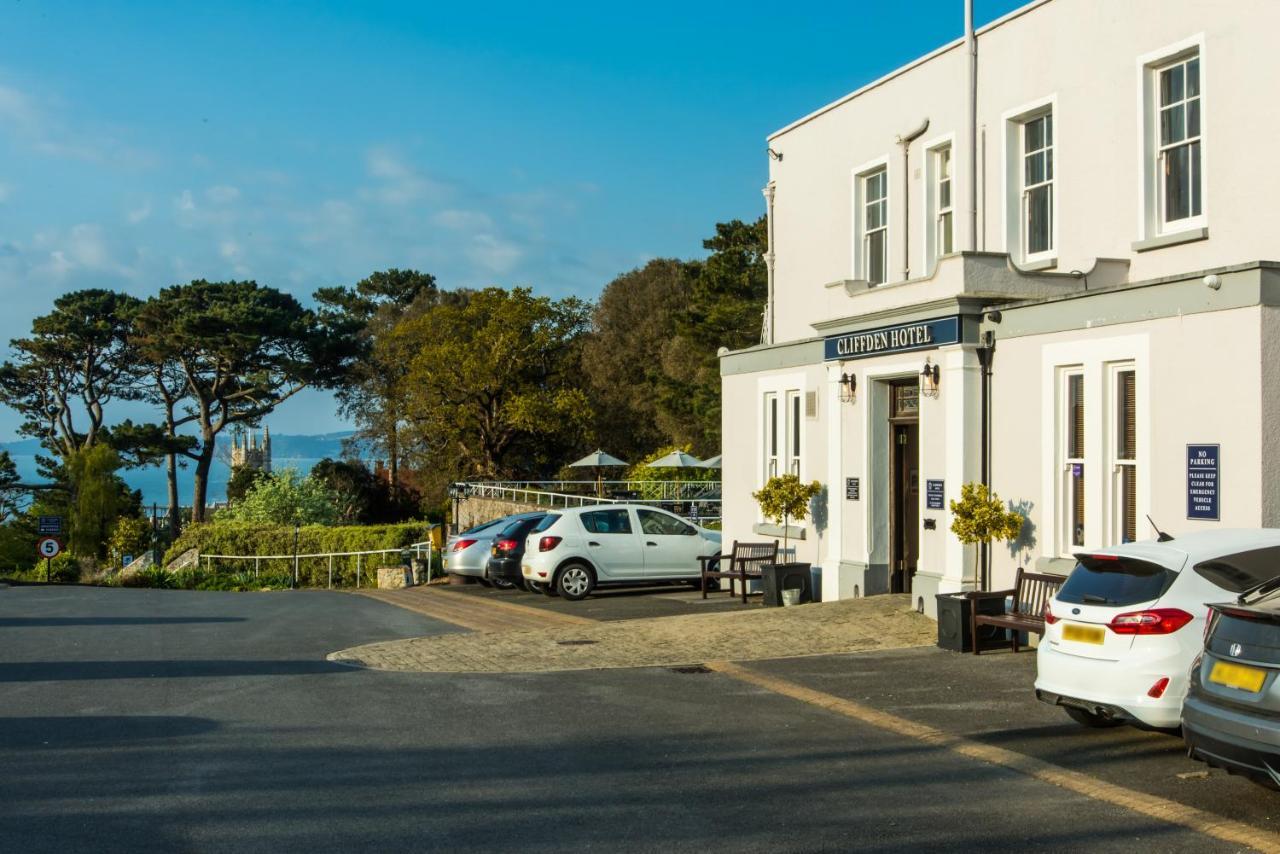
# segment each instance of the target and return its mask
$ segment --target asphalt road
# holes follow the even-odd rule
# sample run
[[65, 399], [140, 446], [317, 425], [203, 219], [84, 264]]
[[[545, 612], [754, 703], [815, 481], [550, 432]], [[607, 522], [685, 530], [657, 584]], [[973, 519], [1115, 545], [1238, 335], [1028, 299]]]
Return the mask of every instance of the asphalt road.
[[[327, 592], [233, 593], [16, 587], [0, 590], [0, 851], [331, 851], [376, 850], [899, 851], [921, 847], [997, 851], [1131, 851], [1136, 843], [1162, 851], [1216, 851], [1236, 848], [1009, 771], [912, 741], [718, 674], [654, 669], [501, 676], [386, 673], [350, 669], [324, 661], [326, 652], [364, 642], [453, 630], [415, 614], [362, 597]], [[943, 659], [921, 652], [911, 656], [844, 656], [770, 663], [767, 667], [857, 695], [931, 688], [939, 706], [984, 702], [926, 683]], [[1238, 790], [1262, 804], [1274, 796], [1248, 788]]]

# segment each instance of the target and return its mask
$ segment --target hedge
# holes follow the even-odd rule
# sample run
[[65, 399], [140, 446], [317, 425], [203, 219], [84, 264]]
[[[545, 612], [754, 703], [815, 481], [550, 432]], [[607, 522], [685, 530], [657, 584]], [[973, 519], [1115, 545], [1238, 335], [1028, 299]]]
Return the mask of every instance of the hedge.
[[[190, 549], [197, 548], [200, 554], [237, 555], [292, 555], [294, 547], [294, 527], [234, 522], [214, 522], [189, 525], [164, 555], [166, 565]], [[416, 522], [390, 525], [355, 526], [304, 526], [298, 530], [298, 553], [353, 552], [403, 548], [429, 539], [430, 522]], [[355, 556], [334, 558], [333, 565], [335, 586], [354, 586], [357, 564], [361, 569], [361, 584], [376, 584], [376, 569], [380, 566], [401, 564], [399, 553], [381, 555], [366, 555], [358, 561]], [[304, 586], [327, 586], [329, 561], [326, 557], [299, 560], [300, 583]], [[212, 559], [206, 563], [213, 571], [230, 573], [253, 572], [254, 561], [232, 561]], [[292, 573], [292, 560], [261, 561], [260, 570], [263, 575], [285, 571]]]

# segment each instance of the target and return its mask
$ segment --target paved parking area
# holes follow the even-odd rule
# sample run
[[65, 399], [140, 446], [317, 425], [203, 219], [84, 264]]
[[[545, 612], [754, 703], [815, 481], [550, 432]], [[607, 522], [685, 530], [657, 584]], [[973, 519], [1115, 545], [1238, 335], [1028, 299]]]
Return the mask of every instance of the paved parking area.
[[727, 592], [710, 592], [705, 600], [699, 590], [686, 584], [669, 584], [644, 587], [605, 588], [596, 590], [588, 599], [576, 602], [520, 590], [502, 590], [484, 587], [478, 584], [460, 585], [433, 585], [432, 588], [482, 601], [508, 602], [538, 609], [604, 621], [638, 619], [701, 613], [735, 612], [761, 608], [761, 596], [748, 597], [748, 604], [744, 605], [739, 597], [733, 597]]
[[[335, 665], [323, 659], [334, 648], [393, 638], [457, 632], [457, 627], [364, 597], [325, 592], [229, 593], [17, 587], [0, 592], [0, 849], [25, 852], [77, 850], [274, 851], [439, 850], [892, 851], [931, 849], [1002, 851], [1236, 851], [1243, 847], [880, 727], [717, 671], [654, 668], [535, 674], [385, 673]], [[1174, 738], [1129, 730], [1085, 731], [1027, 696], [1031, 655], [970, 657], [920, 649], [751, 663], [752, 671], [878, 706], [905, 720], [930, 721], [1132, 786], [1146, 787], [1267, 831], [1277, 796], [1234, 779], [1176, 777], [1199, 767], [1179, 758]]]

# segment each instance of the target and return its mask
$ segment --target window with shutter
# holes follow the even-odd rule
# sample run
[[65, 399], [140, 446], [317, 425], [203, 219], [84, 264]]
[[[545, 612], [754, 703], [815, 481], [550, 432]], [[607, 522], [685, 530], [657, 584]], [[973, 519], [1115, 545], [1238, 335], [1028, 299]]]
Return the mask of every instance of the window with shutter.
[[1085, 443], [1085, 417], [1084, 374], [1078, 371], [1063, 373], [1063, 442], [1061, 474], [1061, 491], [1065, 516], [1063, 529], [1065, 533], [1060, 551], [1066, 553], [1085, 544], [1085, 482], [1086, 466]]
[[1136, 419], [1136, 371], [1127, 367], [1115, 371], [1113, 381], [1115, 397], [1115, 482], [1116, 534], [1120, 542], [1134, 542], [1137, 538], [1137, 442]]

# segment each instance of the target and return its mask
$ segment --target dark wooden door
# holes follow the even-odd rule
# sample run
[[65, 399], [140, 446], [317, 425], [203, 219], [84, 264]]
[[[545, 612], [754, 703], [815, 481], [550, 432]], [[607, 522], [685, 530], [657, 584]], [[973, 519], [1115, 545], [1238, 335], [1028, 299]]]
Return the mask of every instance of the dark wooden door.
[[919, 447], [917, 423], [894, 423], [892, 427], [893, 480], [892, 535], [893, 543], [891, 589], [894, 593], [912, 592], [912, 582], [917, 566], [919, 550]]

